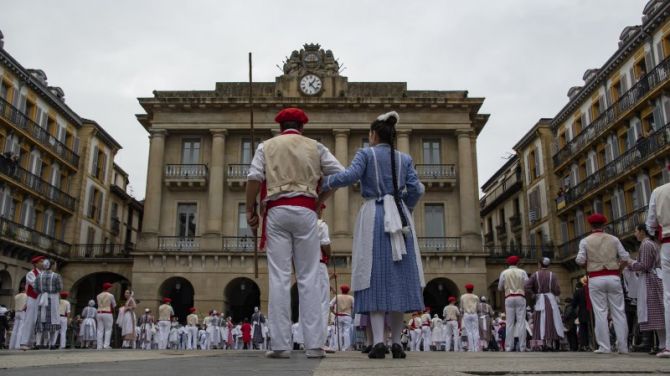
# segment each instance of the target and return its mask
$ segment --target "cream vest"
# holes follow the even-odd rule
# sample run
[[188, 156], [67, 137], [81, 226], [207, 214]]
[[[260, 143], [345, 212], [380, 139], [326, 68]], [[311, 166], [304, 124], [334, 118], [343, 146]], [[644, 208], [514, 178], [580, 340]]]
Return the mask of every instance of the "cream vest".
[[431, 316], [428, 314], [426, 313], [421, 316], [421, 322], [422, 326], [429, 325], [431, 324]]
[[167, 304], [163, 304], [159, 306], [159, 316], [158, 320], [161, 321], [170, 321], [173, 314], [173, 310], [171, 306]]
[[198, 318], [197, 314], [189, 314], [187, 317], [187, 325], [192, 326], [196, 326], [198, 323]]
[[504, 282], [505, 296], [508, 296], [512, 294], [525, 296], [524, 281], [527, 275], [525, 271], [519, 268], [515, 267], [510, 267], [504, 271], [503, 270]]
[[617, 246], [619, 242], [619, 239], [612, 235], [600, 232], [597, 232], [590, 235], [584, 239], [586, 245], [587, 267], [587, 271], [590, 272], [599, 271], [604, 269], [613, 270], [619, 270], [619, 264]]
[[458, 308], [454, 305], [447, 305], [444, 310], [444, 314], [445, 318], [447, 321], [458, 320], [459, 313], [460, 313]]
[[23, 293], [18, 293], [20, 294], [15, 295], [14, 302], [14, 309], [17, 311], [22, 311], [26, 309], [27, 298], [27, 294]]
[[263, 148], [265, 159], [265, 174], [267, 186], [267, 195], [271, 196], [280, 193], [305, 193], [311, 196], [317, 196], [316, 188], [321, 175], [321, 163], [316, 141], [298, 134], [287, 134], [277, 136], [263, 143]]
[[655, 189], [655, 193], [656, 215], [658, 223], [662, 226], [662, 234], [663, 238], [670, 237], [670, 183], [661, 186]]
[[113, 295], [111, 293], [107, 292], [102, 292], [97, 296], [98, 312], [104, 311], [101, 313], [108, 313], [112, 311], [111, 303]]
[[337, 311], [335, 311], [339, 314], [350, 314], [351, 316], [354, 302], [354, 298], [350, 295], [338, 294], [336, 299]]
[[59, 315], [63, 316], [68, 315], [69, 315], [71, 307], [69, 301], [62, 299], [61, 299], [59, 303]]
[[477, 314], [477, 306], [479, 302], [479, 298], [475, 295], [470, 293], [466, 293], [461, 296], [461, 305], [463, 309], [463, 314]]

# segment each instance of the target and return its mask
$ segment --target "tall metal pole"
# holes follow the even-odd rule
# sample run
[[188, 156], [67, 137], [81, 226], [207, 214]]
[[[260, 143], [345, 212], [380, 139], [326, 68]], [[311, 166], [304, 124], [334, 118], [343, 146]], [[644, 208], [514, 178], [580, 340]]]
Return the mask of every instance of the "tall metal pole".
[[[248, 54], [249, 78], [249, 100], [250, 122], [250, 133], [251, 139], [250, 144], [252, 159], [255, 152], [255, 144], [254, 123], [253, 100], [252, 81], [253, 83], [252, 72], [252, 54], [250, 51]], [[258, 250], [257, 229], [253, 231], [253, 240], [254, 262], [254, 275], [256, 279], [259, 277], [258, 270]]]

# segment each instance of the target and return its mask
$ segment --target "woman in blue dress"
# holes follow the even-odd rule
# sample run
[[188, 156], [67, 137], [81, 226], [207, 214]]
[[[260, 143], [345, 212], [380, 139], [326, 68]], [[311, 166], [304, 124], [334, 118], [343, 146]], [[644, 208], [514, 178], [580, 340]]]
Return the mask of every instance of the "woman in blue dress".
[[348, 186], [360, 181], [361, 193], [365, 201], [361, 208], [356, 221], [352, 251], [352, 274], [351, 287], [354, 292], [354, 312], [369, 314], [374, 346], [367, 356], [372, 359], [381, 359], [385, 357], [384, 331], [385, 317], [389, 317], [392, 334], [392, 358], [406, 358], [401, 343], [404, 313], [424, 309], [422, 289], [425, 285], [422, 264], [411, 213], [424, 191], [424, 187], [418, 178], [410, 156], [395, 150], [396, 123], [399, 117], [395, 111], [379, 116], [371, 125], [369, 133], [370, 146], [359, 150], [348, 168], [343, 172], [325, 177], [322, 186], [323, 194], [333, 189]]

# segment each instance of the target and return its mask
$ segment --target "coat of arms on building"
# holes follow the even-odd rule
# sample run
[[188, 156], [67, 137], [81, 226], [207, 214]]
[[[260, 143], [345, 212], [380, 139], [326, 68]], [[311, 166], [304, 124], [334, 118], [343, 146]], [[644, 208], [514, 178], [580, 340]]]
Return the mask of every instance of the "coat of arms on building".
[[339, 76], [340, 68], [340, 63], [335, 59], [331, 50], [323, 50], [319, 44], [304, 44], [300, 51], [294, 50], [291, 54], [283, 63], [283, 71], [285, 75], [302, 76], [308, 73], [314, 73], [323, 76]]

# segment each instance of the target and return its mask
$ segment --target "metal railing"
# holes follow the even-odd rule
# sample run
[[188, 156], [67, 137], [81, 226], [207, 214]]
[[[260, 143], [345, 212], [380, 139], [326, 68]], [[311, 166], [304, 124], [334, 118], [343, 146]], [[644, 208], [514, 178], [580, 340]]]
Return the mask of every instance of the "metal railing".
[[82, 258], [86, 259], [93, 258], [125, 258], [130, 257], [129, 250], [125, 248], [122, 244], [74, 244], [71, 249], [71, 258]]
[[167, 164], [165, 168], [165, 178], [172, 179], [202, 179], [207, 178], [208, 174], [208, 170], [207, 165], [201, 164]]
[[455, 164], [417, 164], [415, 167], [417, 171], [417, 174], [420, 179], [439, 179], [456, 178], [456, 169]]
[[0, 218], [0, 235], [4, 238], [36, 248], [44, 252], [47, 252], [55, 254], [59, 256], [66, 257], [70, 251], [71, 245], [48, 235], [4, 218]]
[[618, 176], [629, 173], [632, 168], [646, 161], [649, 157], [654, 155], [667, 146], [670, 140], [670, 123], [668, 123], [637, 144], [626, 151], [618, 157], [595, 172], [573, 187], [569, 188], [565, 193], [556, 200], [557, 208], [562, 209], [562, 204], [568, 205], [583, 198], [593, 190], [604, 186]]
[[72, 165], [78, 167], [79, 156], [73, 151], [55, 137], [50, 134], [43, 128], [18, 109], [2, 98], [0, 98], [0, 116], [18, 128], [27, 133], [32, 137], [36, 139], [44, 146]]
[[531, 246], [527, 245], [498, 245], [496, 246], [486, 246], [484, 247], [488, 254], [488, 257], [494, 259], [504, 259], [510, 256], [515, 255], [526, 259], [535, 260], [544, 254], [554, 254], [555, 247], [548, 245]]
[[517, 188], [517, 186], [521, 184], [520, 174], [514, 173], [508, 177], [497, 187], [492, 191], [486, 194], [480, 201], [480, 208], [484, 208], [488, 205], [494, 203], [496, 199], [500, 197], [507, 192], [513, 189]]
[[637, 104], [641, 98], [661, 84], [667, 81], [670, 74], [670, 58], [667, 58], [660, 63], [649, 73], [644, 76], [608, 108], [604, 111], [569, 142], [561, 148], [553, 157], [555, 167], [572, 158], [593, 140], [601, 135], [612, 125], [617, 121], [619, 117]]
[[419, 247], [422, 252], [456, 252], [461, 250], [460, 243], [460, 237], [417, 237]]
[[222, 237], [222, 247], [223, 251], [230, 252], [253, 252], [254, 248], [254, 241], [253, 237], [246, 236], [244, 237]]
[[246, 179], [249, 172], [250, 164], [229, 164], [228, 166], [227, 173], [227, 177], [231, 178], [242, 179]]
[[187, 251], [196, 250], [200, 249], [200, 237], [197, 236], [189, 237], [162, 236], [158, 238], [158, 249], [165, 251]]
[[2, 173], [21, 185], [33, 191], [70, 210], [74, 210], [75, 206], [75, 198], [71, 196], [47, 182], [40, 177], [24, 169], [15, 162], [9, 160], [4, 156], [0, 156], [0, 173]]

